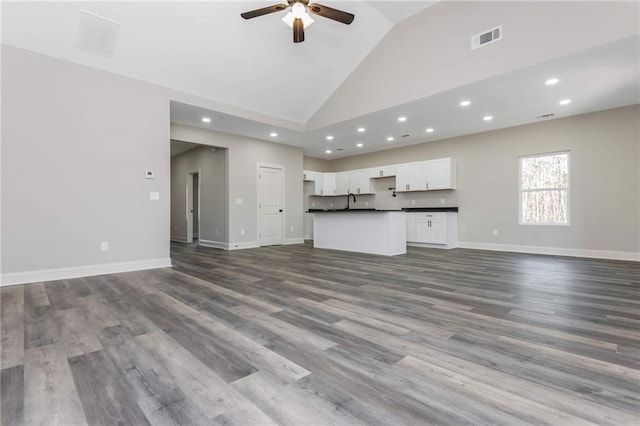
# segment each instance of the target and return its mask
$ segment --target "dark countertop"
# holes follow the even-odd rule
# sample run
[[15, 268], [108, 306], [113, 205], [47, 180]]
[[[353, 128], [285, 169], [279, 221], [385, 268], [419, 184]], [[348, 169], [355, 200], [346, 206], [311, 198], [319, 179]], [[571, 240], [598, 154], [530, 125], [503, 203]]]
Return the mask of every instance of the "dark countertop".
[[402, 208], [403, 211], [410, 212], [458, 212], [458, 207], [418, 207], [414, 208]]
[[390, 210], [367, 209], [361, 209], [353, 208], [351, 209], [309, 209], [306, 213], [333, 213], [338, 212], [342, 213], [351, 212], [394, 212], [403, 211], [398, 209]]

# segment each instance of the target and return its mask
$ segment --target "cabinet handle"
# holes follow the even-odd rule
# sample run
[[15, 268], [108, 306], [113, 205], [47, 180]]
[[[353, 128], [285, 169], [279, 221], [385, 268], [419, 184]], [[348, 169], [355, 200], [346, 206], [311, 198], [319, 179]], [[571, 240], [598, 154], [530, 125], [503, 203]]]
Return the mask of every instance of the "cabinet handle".
[[429, 189], [429, 185], [427, 181], [426, 186], [427, 191]]
[[323, 189], [321, 189], [321, 194], [319, 195], [323, 195]]
[[382, 169], [379, 173], [380, 177], [383, 177], [383, 172]]

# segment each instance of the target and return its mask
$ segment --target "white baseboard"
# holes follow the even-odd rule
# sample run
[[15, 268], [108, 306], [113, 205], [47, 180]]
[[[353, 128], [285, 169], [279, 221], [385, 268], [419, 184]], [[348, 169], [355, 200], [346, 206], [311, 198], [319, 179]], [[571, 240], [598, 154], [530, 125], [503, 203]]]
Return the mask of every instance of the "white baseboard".
[[237, 250], [241, 249], [258, 248], [259, 246], [258, 242], [256, 241], [252, 241], [250, 242], [241, 242], [229, 243], [228, 246], [227, 250]]
[[285, 239], [283, 244], [286, 245], [304, 244], [304, 238], [292, 238], [288, 239]]
[[188, 242], [186, 238], [187, 237], [179, 236], [173, 236], [173, 234], [170, 238], [171, 241], [175, 242], [186, 243]]
[[457, 246], [451, 246], [453, 245], [441, 244], [421, 243], [419, 242], [407, 242], [407, 246], [414, 247], [432, 248], [443, 249], [451, 249], [456, 247]]
[[0, 286], [4, 286], [57, 280], [126, 272], [171, 267], [171, 258], [162, 258], [160, 259], [155, 259], [136, 261], [73, 267], [23, 272], [2, 274], [2, 281]]
[[202, 240], [202, 239], [198, 241], [199, 245], [206, 247], [228, 250], [228, 243], [216, 241], [206, 240]]
[[632, 261], [640, 262], [640, 253], [636, 252], [628, 252], [584, 249], [564, 248], [537, 246], [514, 245], [504, 244], [485, 243], [463, 242], [458, 242], [458, 247], [462, 248], [482, 250], [499, 251], [536, 254], [577, 257], [615, 260]]
[[313, 236], [311, 235], [304, 235], [303, 238], [303, 240], [313, 240]]

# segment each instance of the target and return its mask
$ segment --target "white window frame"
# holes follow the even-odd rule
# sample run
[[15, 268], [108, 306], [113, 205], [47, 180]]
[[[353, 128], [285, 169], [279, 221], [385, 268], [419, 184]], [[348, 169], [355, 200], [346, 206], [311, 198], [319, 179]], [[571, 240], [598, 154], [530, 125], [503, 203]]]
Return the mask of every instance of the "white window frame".
[[[518, 198], [519, 196], [518, 222], [520, 225], [543, 226], [570, 226], [570, 211], [571, 199], [570, 195], [571, 181], [571, 154], [569, 150], [564, 151], [547, 152], [537, 154], [523, 155], [518, 157]], [[567, 154], [567, 171], [568, 171], [566, 192], [567, 202], [567, 223], [551, 222], [523, 222], [523, 216], [522, 212], [523, 204], [523, 192], [527, 192], [555, 190], [562, 189], [560, 188], [538, 188], [534, 190], [523, 190], [522, 183], [522, 169], [523, 159], [558, 155]]]

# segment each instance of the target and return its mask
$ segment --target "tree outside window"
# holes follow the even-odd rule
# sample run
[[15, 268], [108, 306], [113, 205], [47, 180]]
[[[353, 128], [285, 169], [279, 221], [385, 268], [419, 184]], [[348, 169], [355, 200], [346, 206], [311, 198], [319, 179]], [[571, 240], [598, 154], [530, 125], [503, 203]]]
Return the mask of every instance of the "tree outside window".
[[569, 152], [559, 152], [520, 157], [520, 224], [535, 224], [564, 225], [569, 224]]

